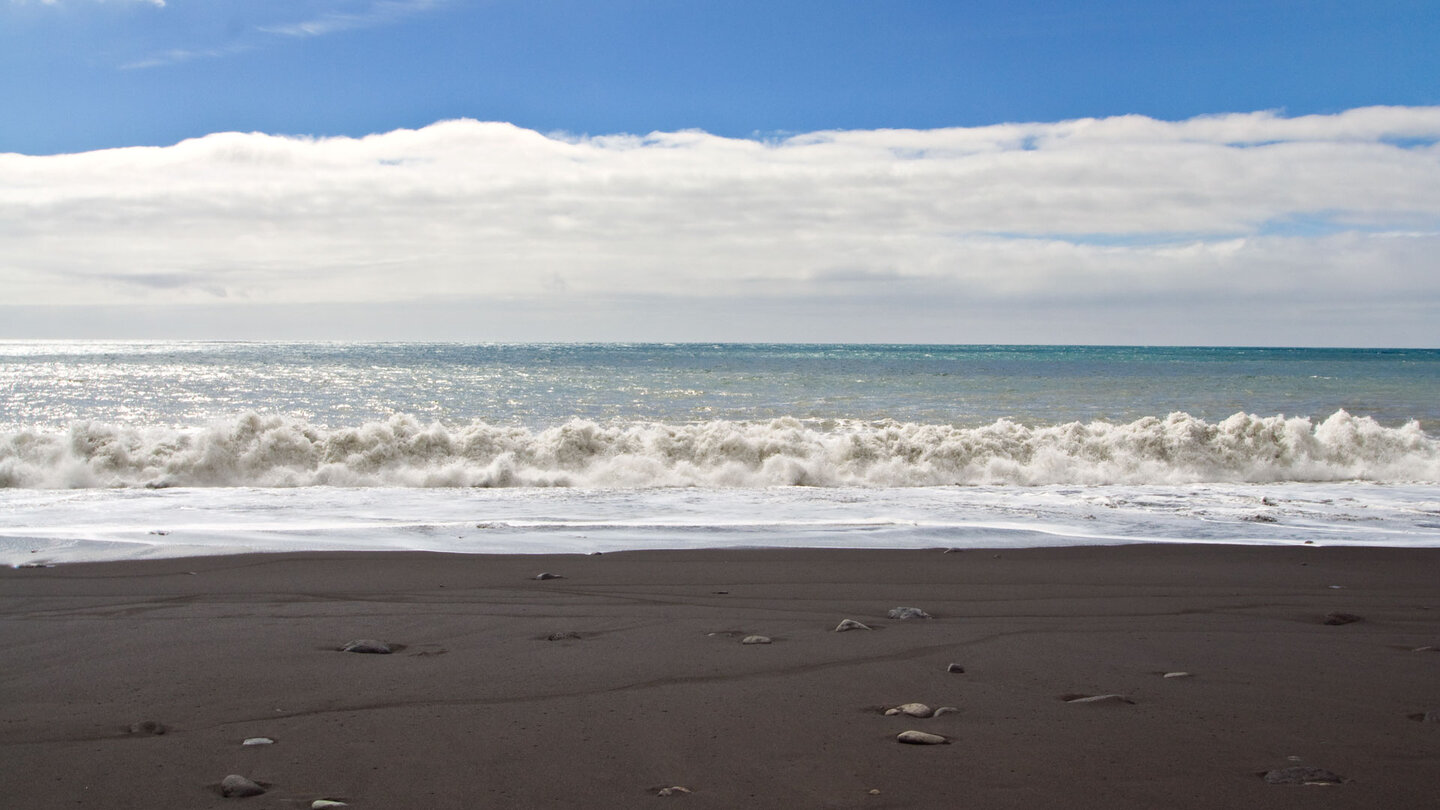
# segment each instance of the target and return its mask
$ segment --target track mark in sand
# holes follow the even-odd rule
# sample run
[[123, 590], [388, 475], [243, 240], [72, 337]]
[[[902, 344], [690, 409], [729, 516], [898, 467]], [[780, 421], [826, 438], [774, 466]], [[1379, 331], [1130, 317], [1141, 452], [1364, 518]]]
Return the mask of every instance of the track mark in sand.
[[168, 608], [190, 605], [202, 599], [202, 595], [183, 595], [185, 596], [154, 597], [140, 601], [132, 601], [96, 604], [79, 607], [56, 608], [32, 611], [22, 614], [23, 618], [31, 620], [68, 619], [83, 619], [88, 618], [103, 619], [132, 617]]
[[206, 728], [215, 728], [264, 720], [273, 721], [294, 718], [401, 709], [447, 707], [471, 707], [516, 705], [638, 691], [680, 685], [714, 683], [755, 679], [783, 678], [820, 671], [892, 661], [912, 660], [948, 650], [966, 642], [948, 642], [885, 654], [857, 657], [775, 669], [731, 674], [676, 676], [662, 677], [604, 688], [573, 690], [517, 697], [507, 696], [488, 698], [462, 698], [408, 701], [400, 700], [306, 709], [273, 714], [234, 718]]

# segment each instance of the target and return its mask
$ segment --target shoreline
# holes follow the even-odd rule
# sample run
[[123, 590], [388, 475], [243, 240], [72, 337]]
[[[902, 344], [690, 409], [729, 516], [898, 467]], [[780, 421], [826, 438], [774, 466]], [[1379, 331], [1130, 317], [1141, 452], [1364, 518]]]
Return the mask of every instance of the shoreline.
[[[650, 801], [705, 807], [1293, 807], [1425, 806], [1435, 800], [1434, 775], [1440, 768], [1440, 724], [1413, 719], [1440, 708], [1440, 650], [1440, 604], [1440, 549], [1165, 543], [995, 550], [715, 549], [499, 555], [388, 551], [265, 553], [91, 563], [0, 570], [0, 644], [5, 660], [0, 784], [17, 807], [308, 807], [314, 799], [339, 799], [354, 807], [626, 807]], [[1259, 774], [1298, 764], [1328, 769], [1347, 781], [1329, 786], [1270, 785]], [[216, 786], [232, 772], [270, 785], [265, 796], [222, 799]], [[960, 709], [936, 718], [885, 717], [881, 708], [914, 701]], [[341, 653], [345, 642], [369, 637], [399, 646], [391, 656]], [[947, 745], [900, 745], [895, 735], [913, 729], [947, 737]], [[934, 618], [900, 621], [886, 615], [895, 606], [921, 607]], [[1111, 694], [1131, 700], [1071, 705], [1064, 697]], [[843, 618], [866, 623], [870, 631], [833, 632]], [[1325, 617], [1340, 612], [1361, 620], [1328, 626]], [[655, 790], [675, 785], [691, 791], [657, 799]], [[242, 746], [256, 735], [274, 738], [274, 745]], [[751, 634], [771, 637], [771, 644], [741, 644]], [[166, 734], [145, 733], [145, 721], [163, 724]]]

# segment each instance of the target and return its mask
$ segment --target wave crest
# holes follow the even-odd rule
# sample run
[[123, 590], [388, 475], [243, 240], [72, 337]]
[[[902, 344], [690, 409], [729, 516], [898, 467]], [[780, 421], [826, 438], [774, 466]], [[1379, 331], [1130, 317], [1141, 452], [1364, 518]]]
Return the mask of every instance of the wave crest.
[[1339, 411], [1317, 424], [1307, 418], [1237, 414], [1215, 424], [1180, 412], [1119, 425], [1101, 421], [1032, 427], [1003, 419], [975, 429], [933, 424], [846, 421], [813, 423], [787, 418], [758, 422], [717, 421], [689, 424], [571, 422], [539, 431], [477, 423], [452, 428], [402, 415], [353, 427], [326, 429], [294, 418], [252, 413], [197, 429], [136, 428], [97, 422], [77, 422], [63, 432], [26, 429], [0, 435], [0, 486], [29, 488], [386, 486], [445, 487], [574, 486], [632, 488], [661, 486], [756, 487], [795, 485], [885, 487], [945, 485], [1142, 484], [1364, 480], [1386, 482], [1440, 480], [1440, 444], [1413, 422], [1393, 428]]

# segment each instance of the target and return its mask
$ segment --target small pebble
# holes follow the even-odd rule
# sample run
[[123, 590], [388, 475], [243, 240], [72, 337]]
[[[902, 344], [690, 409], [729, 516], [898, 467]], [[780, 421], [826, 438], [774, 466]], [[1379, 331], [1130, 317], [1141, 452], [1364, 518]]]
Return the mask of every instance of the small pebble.
[[554, 632], [546, 636], [546, 641], [575, 640], [582, 638], [578, 633], [570, 631]]
[[1164, 673], [1162, 677], [1166, 679], [1181, 678], [1191, 677], [1191, 673], [1183, 671], [1176, 671]]
[[749, 645], [762, 644], [771, 644], [772, 640], [770, 637], [762, 635], [750, 635], [743, 638], [741, 642], [743, 644]]
[[896, 738], [898, 742], [906, 744], [919, 745], [935, 745], [949, 743], [948, 739], [942, 736], [914, 730], [911, 730], [900, 733]]
[[223, 779], [220, 786], [222, 796], [229, 798], [239, 798], [255, 796], [265, 793], [266, 789], [259, 784], [241, 775], [231, 774]]
[[126, 731], [130, 734], [162, 735], [167, 732], [168, 728], [163, 724], [157, 721], [151, 720], [147, 720], [131, 724]]
[[1421, 722], [1432, 724], [1440, 724], [1440, 710], [1431, 710], [1424, 713], [1421, 718]]
[[1263, 775], [1264, 780], [1267, 784], [1278, 785], [1320, 785], [1339, 784], [1343, 782], [1343, 778], [1331, 771], [1321, 768], [1310, 766], [1292, 766], [1286, 768], [1270, 770]]
[[1125, 696], [1117, 694], [1104, 694], [1100, 695], [1075, 697], [1067, 699], [1065, 702], [1072, 704], [1134, 704], [1133, 700]]
[[314, 810], [319, 810], [323, 808], [344, 807], [349, 806], [344, 802], [326, 799], [317, 799], [311, 803], [310, 807]]
[[952, 673], [963, 674], [965, 671], [964, 667], [956, 663], [950, 663], [947, 667], [947, 672]]
[[933, 713], [933, 709], [922, 703], [907, 703], [891, 708], [887, 708], [884, 713], [887, 716], [904, 715], [921, 718], [929, 718]]
[[923, 610], [915, 607], [896, 607], [889, 610], [888, 615], [889, 618], [899, 620], [906, 620], [919, 618], [925, 620], [933, 617]]
[[836, 632], [841, 632], [853, 630], [872, 630], [869, 626], [854, 620], [846, 619], [839, 623], [834, 630]]
[[944, 714], [951, 713], [958, 713], [959, 711], [958, 707], [946, 706], [942, 706], [934, 710], [932, 717], [938, 717]]
[[878, 789], [871, 789], [868, 791], [868, 795], [876, 796], [881, 795], [881, 791]]
[[1333, 612], [1325, 616], [1324, 625], [1336, 626], [1349, 624], [1362, 621], [1362, 617], [1354, 614], [1339, 612]]
[[671, 786], [669, 787], [661, 788], [656, 791], [657, 796], [667, 797], [669, 796], [691, 794], [691, 790], [682, 786]]
[[368, 654], [391, 654], [393, 650], [390, 644], [372, 639], [360, 639], [347, 642], [340, 651], [355, 653]]
[[246, 738], [242, 743], [243, 746], [261, 746], [274, 744], [276, 740], [266, 737], [254, 737], [250, 738]]
[[549, 572], [542, 572], [533, 577], [534, 580], [541, 580], [539, 581], [565, 578], [563, 576]]

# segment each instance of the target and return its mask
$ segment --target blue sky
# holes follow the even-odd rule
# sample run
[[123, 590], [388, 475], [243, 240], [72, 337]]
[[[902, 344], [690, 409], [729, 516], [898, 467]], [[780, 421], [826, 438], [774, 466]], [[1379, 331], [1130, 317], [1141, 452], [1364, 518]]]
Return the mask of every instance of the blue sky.
[[170, 0], [0, 0], [0, 151], [43, 154], [137, 144], [164, 145], [218, 130], [357, 136], [462, 117], [507, 121], [529, 129], [597, 134], [698, 129], [729, 136], [828, 129], [925, 128], [1136, 114], [1171, 120], [1203, 114], [1278, 109], [1294, 116], [1370, 105], [1440, 105], [1440, 7], [1431, 0], [1288, 0], [1196, 2], [1039, 0], [918, 2], [871, 0]]
[[930, 2], [823, 0], [0, 0], [0, 337], [122, 337], [512, 340], [698, 340], [1440, 346], [1440, 7], [1432, 0], [1217, 2]]

